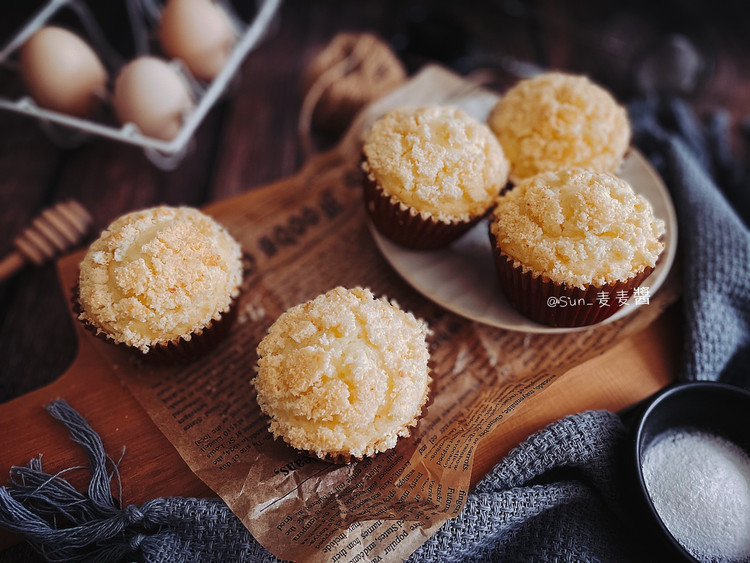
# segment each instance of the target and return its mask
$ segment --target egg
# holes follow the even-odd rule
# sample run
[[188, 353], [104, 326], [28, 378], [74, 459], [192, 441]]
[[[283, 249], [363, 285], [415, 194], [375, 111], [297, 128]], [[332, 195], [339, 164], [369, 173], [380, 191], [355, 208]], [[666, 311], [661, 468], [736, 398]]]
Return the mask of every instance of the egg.
[[168, 0], [162, 11], [159, 30], [159, 39], [164, 52], [170, 57], [180, 59], [198, 80], [212, 81], [225, 65], [235, 43], [235, 35], [228, 15], [219, 5], [210, 0]]
[[180, 73], [162, 59], [150, 56], [143, 56], [133, 60], [123, 67], [116, 78], [112, 102], [116, 114], [121, 124], [134, 123], [142, 134], [163, 140], [170, 140], [175, 137], [182, 127], [184, 115], [195, 106], [188, 85]]
[[77, 35], [63, 28], [55, 26], [46, 26], [34, 33], [21, 47], [19, 68], [22, 79], [29, 93], [39, 106], [52, 110], [80, 117], [85, 117], [91, 114], [100, 101], [106, 97], [108, 74], [100, 59], [89, 45]]

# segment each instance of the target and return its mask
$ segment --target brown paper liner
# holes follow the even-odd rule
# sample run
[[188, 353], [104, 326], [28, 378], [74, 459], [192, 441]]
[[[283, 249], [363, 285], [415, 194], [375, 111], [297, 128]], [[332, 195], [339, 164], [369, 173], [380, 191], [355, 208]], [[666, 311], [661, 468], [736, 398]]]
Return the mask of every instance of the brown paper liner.
[[404, 209], [400, 203], [388, 196], [366, 171], [363, 182], [365, 203], [368, 215], [379, 232], [394, 242], [404, 247], [416, 250], [427, 250], [443, 248], [459, 238], [479, 222], [485, 215], [481, 215], [466, 221], [456, 221], [448, 222], [440, 221], [428, 216], [424, 216], [411, 208]]
[[[144, 353], [139, 349], [114, 340], [87, 320], [78, 319], [86, 329], [101, 340], [126, 352], [135, 358], [151, 363], [167, 365], [185, 364], [196, 360], [212, 351], [228, 334], [237, 317], [237, 297], [231, 301], [229, 310], [223, 312], [220, 319], [211, 321], [201, 332], [193, 332], [189, 341], [181, 337], [165, 343], [159, 343], [151, 346], [148, 352]], [[78, 318], [83, 309], [79, 301], [78, 284], [73, 289], [72, 296], [73, 311]]]
[[499, 285], [512, 306], [528, 318], [543, 324], [555, 327], [581, 327], [600, 323], [618, 311], [631, 296], [635, 290], [653, 272], [653, 267], [648, 267], [635, 276], [626, 280], [601, 286], [587, 285], [584, 289], [553, 281], [545, 276], [523, 271], [523, 266], [514, 264], [514, 260], [498, 248], [494, 235], [490, 234]]
[[152, 346], [147, 354], [142, 354], [146, 361], [164, 364], [171, 364], [188, 363], [206, 355], [216, 348], [228, 335], [237, 317], [237, 299], [235, 298], [230, 304], [229, 310], [223, 312], [220, 319], [211, 321], [200, 333], [192, 333], [190, 340], [186, 340], [182, 338], [163, 344]]

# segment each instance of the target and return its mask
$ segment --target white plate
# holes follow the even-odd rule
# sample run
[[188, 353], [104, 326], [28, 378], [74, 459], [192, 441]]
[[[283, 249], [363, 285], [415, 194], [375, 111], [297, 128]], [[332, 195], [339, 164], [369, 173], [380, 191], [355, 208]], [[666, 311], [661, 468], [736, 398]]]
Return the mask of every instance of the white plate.
[[[415, 251], [402, 248], [379, 234], [370, 222], [370, 230], [379, 249], [395, 270], [412, 286], [434, 302], [455, 313], [481, 323], [510, 330], [538, 333], [557, 333], [584, 330], [591, 327], [569, 328], [556, 328], [543, 325], [526, 318], [516, 311], [504, 297], [497, 282], [486, 219], [447, 248], [433, 251]], [[677, 220], [669, 192], [658, 174], [638, 151], [631, 147], [618, 175], [628, 181], [636, 192], [644, 195], [652, 205], [655, 215], [666, 222], [665, 249], [655, 269], [642, 286], [650, 288], [648, 293], [651, 298], [663, 283], [674, 261], [677, 245]], [[632, 300], [600, 325], [611, 322], [630, 314], [639, 306]]]

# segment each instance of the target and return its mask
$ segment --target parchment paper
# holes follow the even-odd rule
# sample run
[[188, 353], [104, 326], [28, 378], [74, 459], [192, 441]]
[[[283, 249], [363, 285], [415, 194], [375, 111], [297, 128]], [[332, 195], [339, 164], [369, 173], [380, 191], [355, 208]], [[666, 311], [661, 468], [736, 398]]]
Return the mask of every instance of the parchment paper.
[[[479, 441], [530, 404], [568, 370], [652, 322], [676, 296], [668, 283], [640, 310], [617, 323], [568, 334], [522, 334], [481, 325], [454, 315], [427, 300], [397, 276], [379, 253], [367, 228], [361, 193], [360, 133], [369, 122], [388, 108], [407, 103], [440, 102], [486, 103], [492, 94], [479, 90], [444, 70], [431, 66], [401, 89], [362, 113], [338, 149], [313, 159], [299, 175], [231, 201], [215, 204], [205, 210], [224, 224], [243, 246], [246, 270], [238, 322], [227, 341], [206, 358], [184, 367], [158, 368], [132, 359], [105, 343], [96, 344], [123, 381], [194, 472], [228, 504], [260, 543], [281, 559], [312, 561], [393, 561], [405, 559], [445, 521], [462, 511], [469, 489], [473, 455]], [[366, 286], [426, 320], [433, 332], [429, 340], [434, 381], [429, 406], [411, 438], [402, 438], [395, 449], [349, 466], [319, 462], [272, 439], [249, 382], [255, 373], [257, 345], [272, 322], [286, 309], [337, 286]]]

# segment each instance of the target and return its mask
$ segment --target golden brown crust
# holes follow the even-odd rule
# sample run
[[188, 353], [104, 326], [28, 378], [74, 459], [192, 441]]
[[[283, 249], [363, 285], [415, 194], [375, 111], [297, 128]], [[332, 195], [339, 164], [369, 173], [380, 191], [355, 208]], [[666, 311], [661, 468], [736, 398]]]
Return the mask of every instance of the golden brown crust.
[[559, 283], [581, 288], [587, 285], [599, 286], [631, 278], [648, 267], [653, 268], [664, 247], [661, 238], [665, 231], [664, 221], [654, 217], [651, 205], [642, 195], [635, 194], [627, 182], [613, 175], [582, 169], [569, 169], [540, 174], [521, 183], [499, 198], [491, 219], [490, 228], [499, 248], [525, 269]]
[[511, 167], [510, 178], [515, 183], [544, 171], [570, 167], [583, 167], [615, 173], [629, 146], [631, 133], [626, 111], [608, 92], [585, 77], [551, 72], [518, 82], [498, 101], [489, 118], [489, 126], [498, 138]]
[[151, 347], [189, 339], [225, 314], [239, 293], [242, 276], [241, 249], [235, 240], [216, 222], [196, 209], [161, 206], [131, 213], [116, 219], [90, 247], [81, 264], [79, 278], [81, 313], [78, 318], [116, 342], [148, 352]]
[[508, 164], [502, 149], [489, 128], [459, 109], [445, 106], [401, 107], [388, 113], [375, 122], [365, 136], [363, 170], [390, 196], [424, 216], [445, 222], [466, 221], [484, 214], [507, 180]]
[[409, 428], [417, 423], [428, 395], [430, 379], [428, 364], [427, 325], [383, 298], [377, 300], [368, 289], [338, 287], [305, 303], [290, 308], [275, 321], [258, 347], [258, 373], [253, 382], [261, 409], [271, 418], [270, 431], [295, 448], [313, 453], [322, 459], [344, 461], [371, 455], [394, 447], [399, 436], [409, 436]]

